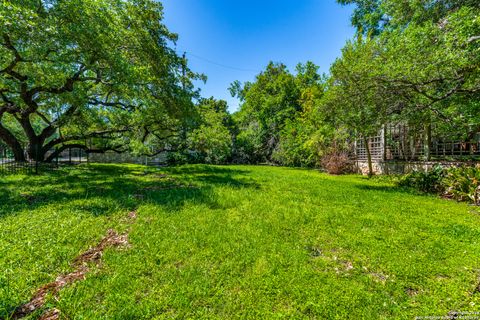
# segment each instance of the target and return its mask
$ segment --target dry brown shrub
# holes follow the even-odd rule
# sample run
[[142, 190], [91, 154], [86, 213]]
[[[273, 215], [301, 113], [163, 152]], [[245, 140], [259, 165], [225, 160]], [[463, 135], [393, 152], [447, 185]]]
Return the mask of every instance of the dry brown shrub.
[[339, 175], [347, 173], [351, 171], [351, 162], [348, 153], [344, 151], [332, 151], [322, 157], [321, 164], [324, 169], [330, 174], [335, 175]]

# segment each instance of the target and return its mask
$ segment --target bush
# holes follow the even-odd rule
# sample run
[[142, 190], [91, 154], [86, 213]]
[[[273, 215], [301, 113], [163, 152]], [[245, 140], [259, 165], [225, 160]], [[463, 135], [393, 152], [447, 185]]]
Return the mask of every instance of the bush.
[[442, 180], [445, 175], [445, 170], [440, 166], [438, 165], [428, 171], [416, 171], [411, 173], [404, 176], [399, 180], [398, 185], [404, 187], [409, 187], [414, 188], [422, 192], [431, 193], [443, 193], [444, 187], [442, 184]]
[[476, 205], [480, 205], [480, 166], [475, 167], [467, 167], [453, 168], [448, 170], [447, 173], [442, 182], [445, 189], [444, 194], [446, 197], [461, 201], [466, 201], [474, 203]]
[[432, 170], [425, 172], [414, 172], [401, 177], [398, 183], [399, 186], [415, 188], [420, 191], [428, 193], [437, 193], [453, 200], [471, 202], [476, 205], [480, 205], [480, 166], [472, 167], [457, 167], [448, 169], [444, 169], [440, 166], [436, 166]]
[[344, 151], [333, 151], [323, 156], [321, 162], [323, 168], [330, 174], [334, 175], [338, 175], [346, 173], [351, 171], [351, 164], [348, 153]]

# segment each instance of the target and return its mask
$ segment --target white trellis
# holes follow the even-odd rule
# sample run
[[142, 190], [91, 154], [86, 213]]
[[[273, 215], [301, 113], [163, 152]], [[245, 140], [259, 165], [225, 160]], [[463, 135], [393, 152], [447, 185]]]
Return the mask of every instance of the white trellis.
[[[407, 125], [399, 124], [395, 125], [385, 125], [378, 133], [378, 135], [370, 137], [367, 140], [371, 155], [373, 161], [424, 161], [429, 160], [433, 161], [458, 160], [480, 160], [480, 133], [473, 139], [469, 141], [463, 141], [458, 139], [454, 139], [453, 135], [449, 137], [430, 135], [428, 131], [420, 132], [410, 130]], [[355, 156], [357, 161], [367, 161], [367, 151], [363, 137], [355, 142]]]

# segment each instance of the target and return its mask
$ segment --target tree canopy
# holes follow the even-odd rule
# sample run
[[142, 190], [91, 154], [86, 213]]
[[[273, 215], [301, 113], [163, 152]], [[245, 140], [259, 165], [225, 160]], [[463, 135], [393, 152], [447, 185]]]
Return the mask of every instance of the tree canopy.
[[337, 0], [340, 4], [356, 6], [351, 20], [357, 31], [356, 36], [345, 44], [341, 55], [333, 64], [328, 75], [321, 75], [313, 62], [300, 63], [292, 73], [283, 63], [271, 63], [250, 82], [234, 81], [229, 91], [241, 101], [240, 110], [229, 115], [227, 102], [215, 98], [203, 99], [192, 83], [204, 77], [189, 70], [185, 57], [179, 57], [172, 48], [178, 38], [163, 23], [163, 10], [160, 2], [152, 0], [24, 0], [4, 2], [0, 11], [0, 140], [10, 148], [18, 161], [32, 160], [49, 161], [66, 148], [79, 147], [91, 152], [113, 151], [152, 155], [169, 151], [174, 162], [243, 163], [272, 163], [291, 166], [319, 166], [323, 157], [352, 150], [352, 141], [363, 139], [368, 150], [367, 138], [389, 124], [402, 123], [422, 135], [431, 135], [433, 125], [436, 134], [470, 140], [480, 132], [480, 3], [473, 0]]
[[[190, 79], [198, 77], [188, 69], [185, 61], [169, 47], [178, 38], [162, 24], [162, 5], [155, 0], [75, 0], [55, 1], [26, 0], [22, 1], [4, 1], [0, 9], [0, 139], [11, 148], [17, 160], [22, 161], [26, 159], [49, 160], [57, 153], [70, 146], [85, 148], [90, 152], [103, 152], [107, 150], [126, 151], [133, 140], [145, 140], [154, 132], [159, 139], [168, 129], [168, 123], [188, 112], [192, 105], [193, 87]], [[52, 149], [57, 149], [53, 154], [47, 155]]]
[[349, 41], [345, 47], [342, 55], [332, 66], [328, 98], [325, 102], [337, 111], [336, 117], [362, 136], [375, 135], [382, 125], [401, 121], [409, 124], [410, 128], [425, 131], [435, 122], [437, 129], [443, 129], [451, 136], [456, 135], [471, 139], [480, 129], [478, 102], [480, 90], [480, 22], [478, 2], [466, 1], [342, 1], [341, 3], [356, 3], [357, 7], [351, 21], [357, 28], [359, 34], [356, 40]]
[[419, 24], [430, 22], [436, 23], [453, 13], [462, 8], [467, 7], [479, 9], [480, 3], [476, 0], [408, 0], [404, 1], [392, 0], [337, 0], [338, 3], [345, 5], [356, 5], [351, 20], [353, 26], [357, 28], [357, 31], [364, 34], [377, 35], [386, 30], [400, 29], [407, 26], [412, 23]]

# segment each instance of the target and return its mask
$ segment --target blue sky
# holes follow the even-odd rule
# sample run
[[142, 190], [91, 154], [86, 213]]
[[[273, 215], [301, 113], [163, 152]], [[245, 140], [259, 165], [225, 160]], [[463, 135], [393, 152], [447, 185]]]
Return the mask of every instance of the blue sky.
[[234, 80], [252, 81], [256, 75], [265, 68], [269, 61], [284, 62], [292, 72], [297, 63], [310, 60], [319, 65], [321, 72], [328, 72], [329, 66], [340, 54], [345, 41], [354, 35], [354, 30], [349, 23], [353, 7], [340, 6], [335, 0], [163, 0], [165, 11], [165, 23], [171, 31], [179, 34], [177, 48], [179, 52], [186, 51], [191, 69], [207, 75], [208, 79], [206, 84], [199, 83], [203, 96], [227, 100], [231, 112], [238, 109], [239, 102], [231, 97], [227, 89]]

